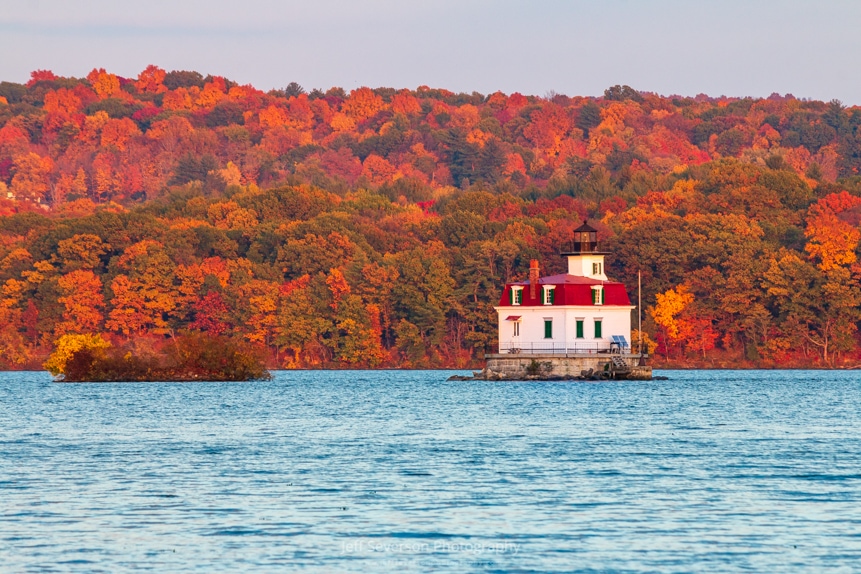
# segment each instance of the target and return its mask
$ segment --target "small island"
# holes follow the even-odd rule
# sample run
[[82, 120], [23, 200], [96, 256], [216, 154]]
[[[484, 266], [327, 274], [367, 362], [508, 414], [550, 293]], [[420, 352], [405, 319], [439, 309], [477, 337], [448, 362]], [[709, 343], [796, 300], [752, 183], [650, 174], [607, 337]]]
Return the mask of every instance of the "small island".
[[58, 340], [55, 351], [45, 364], [45, 368], [60, 382], [157, 382], [248, 381], [267, 380], [271, 378], [260, 353], [232, 339], [201, 333], [192, 333], [173, 337], [160, 349], [138, 346], [131, 340], [122, 345], [115, 346], [98, 334], [75, 334], [65, 335]]

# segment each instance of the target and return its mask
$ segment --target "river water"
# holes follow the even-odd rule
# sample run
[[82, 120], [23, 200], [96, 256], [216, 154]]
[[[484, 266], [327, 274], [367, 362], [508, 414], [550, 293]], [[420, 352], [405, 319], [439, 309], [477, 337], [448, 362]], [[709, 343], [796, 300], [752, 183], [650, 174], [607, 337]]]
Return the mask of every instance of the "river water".
[[431, 371], [277, 372], [269, 383], [56, 384], [45, 373], [0, 373], [0, 572], [153, 570], [161, 572], [198, 571], [442, 572], [510, 571], [717, 572], [736, 571], [785, 572], [858, 571], [861, 557], [861, 373], [813, 371], [726, 371], [664, 372], [671, 380], [650, 382], [542, 383], [445, 382], [451, 372]]

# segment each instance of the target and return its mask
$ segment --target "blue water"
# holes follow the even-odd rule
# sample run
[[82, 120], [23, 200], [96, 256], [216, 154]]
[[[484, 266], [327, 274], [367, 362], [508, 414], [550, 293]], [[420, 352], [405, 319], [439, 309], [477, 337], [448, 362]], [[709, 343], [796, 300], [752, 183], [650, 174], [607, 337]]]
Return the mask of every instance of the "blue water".
[[324, 572], [521, 571], [793, 572], [858, 571], [861, 561], [861, 374], [846, 372], [668, 372], [669, 382], [517, 383], [446, 382], [449, 372], [280, 372], [265, 383], [123, 384], [56, 384], [44, 373], [0, 373], [0, 571], [277, 571], [306, 569]]

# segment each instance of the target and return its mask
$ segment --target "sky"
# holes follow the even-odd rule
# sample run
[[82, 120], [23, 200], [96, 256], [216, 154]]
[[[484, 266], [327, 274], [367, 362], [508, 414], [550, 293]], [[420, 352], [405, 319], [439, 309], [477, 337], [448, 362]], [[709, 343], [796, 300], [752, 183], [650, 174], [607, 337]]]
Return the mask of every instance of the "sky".
[[81, 77], [97, 66], [124, 77], [134, 77], [150, 63], [169, 70], [196, 70], [267, 90], [296, 82], [307, 89], [339, 86], [349, 90], [359, 86], [413, 88], [424, 85], [461, 92], [586, 95], [600, 95], [609, 85], [624, 84], [661, 95], [763, 97], [776, 93], [861, 106], [861, 83], [856, 78], [855, 56], [861, 53], [861, 2], [850, 0], [326, 0], [303, 1], [289, 0], [3, 0], [0, 12], [0, 81], [26, 82], [32, 70], [48, 69], [59, 75]]

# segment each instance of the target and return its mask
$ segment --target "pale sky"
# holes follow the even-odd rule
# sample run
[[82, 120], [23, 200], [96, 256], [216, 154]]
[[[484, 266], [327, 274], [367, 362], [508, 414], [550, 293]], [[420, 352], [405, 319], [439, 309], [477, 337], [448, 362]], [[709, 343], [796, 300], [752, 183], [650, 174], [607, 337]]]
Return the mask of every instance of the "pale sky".
[[0, 0], [0, 80], [25, 82], [33, 69], [49, 69], [60, 75], [83, 77], [95, 66], [132, 78], [150, 63], [168, 70], [197, 70], [267, 90], [296, 81], [307, 89], [340, 86], [348, 90], [359, 86], [409, 88], [425, 85], [461, 92], [518, 92], [542, 96], [551, 91], [572, 95], [600, 95], [607, 86], [622, 84], [661, 94], [764, 97], [774, 92], [822, 100], [841, 99], [846, 105], [861, 105], [861, 82], [856, 77], [855, 57], [861, 53], [861, 2], [854, 0], [444, 0], [422, 1], [396, 0], [145, 0]]

